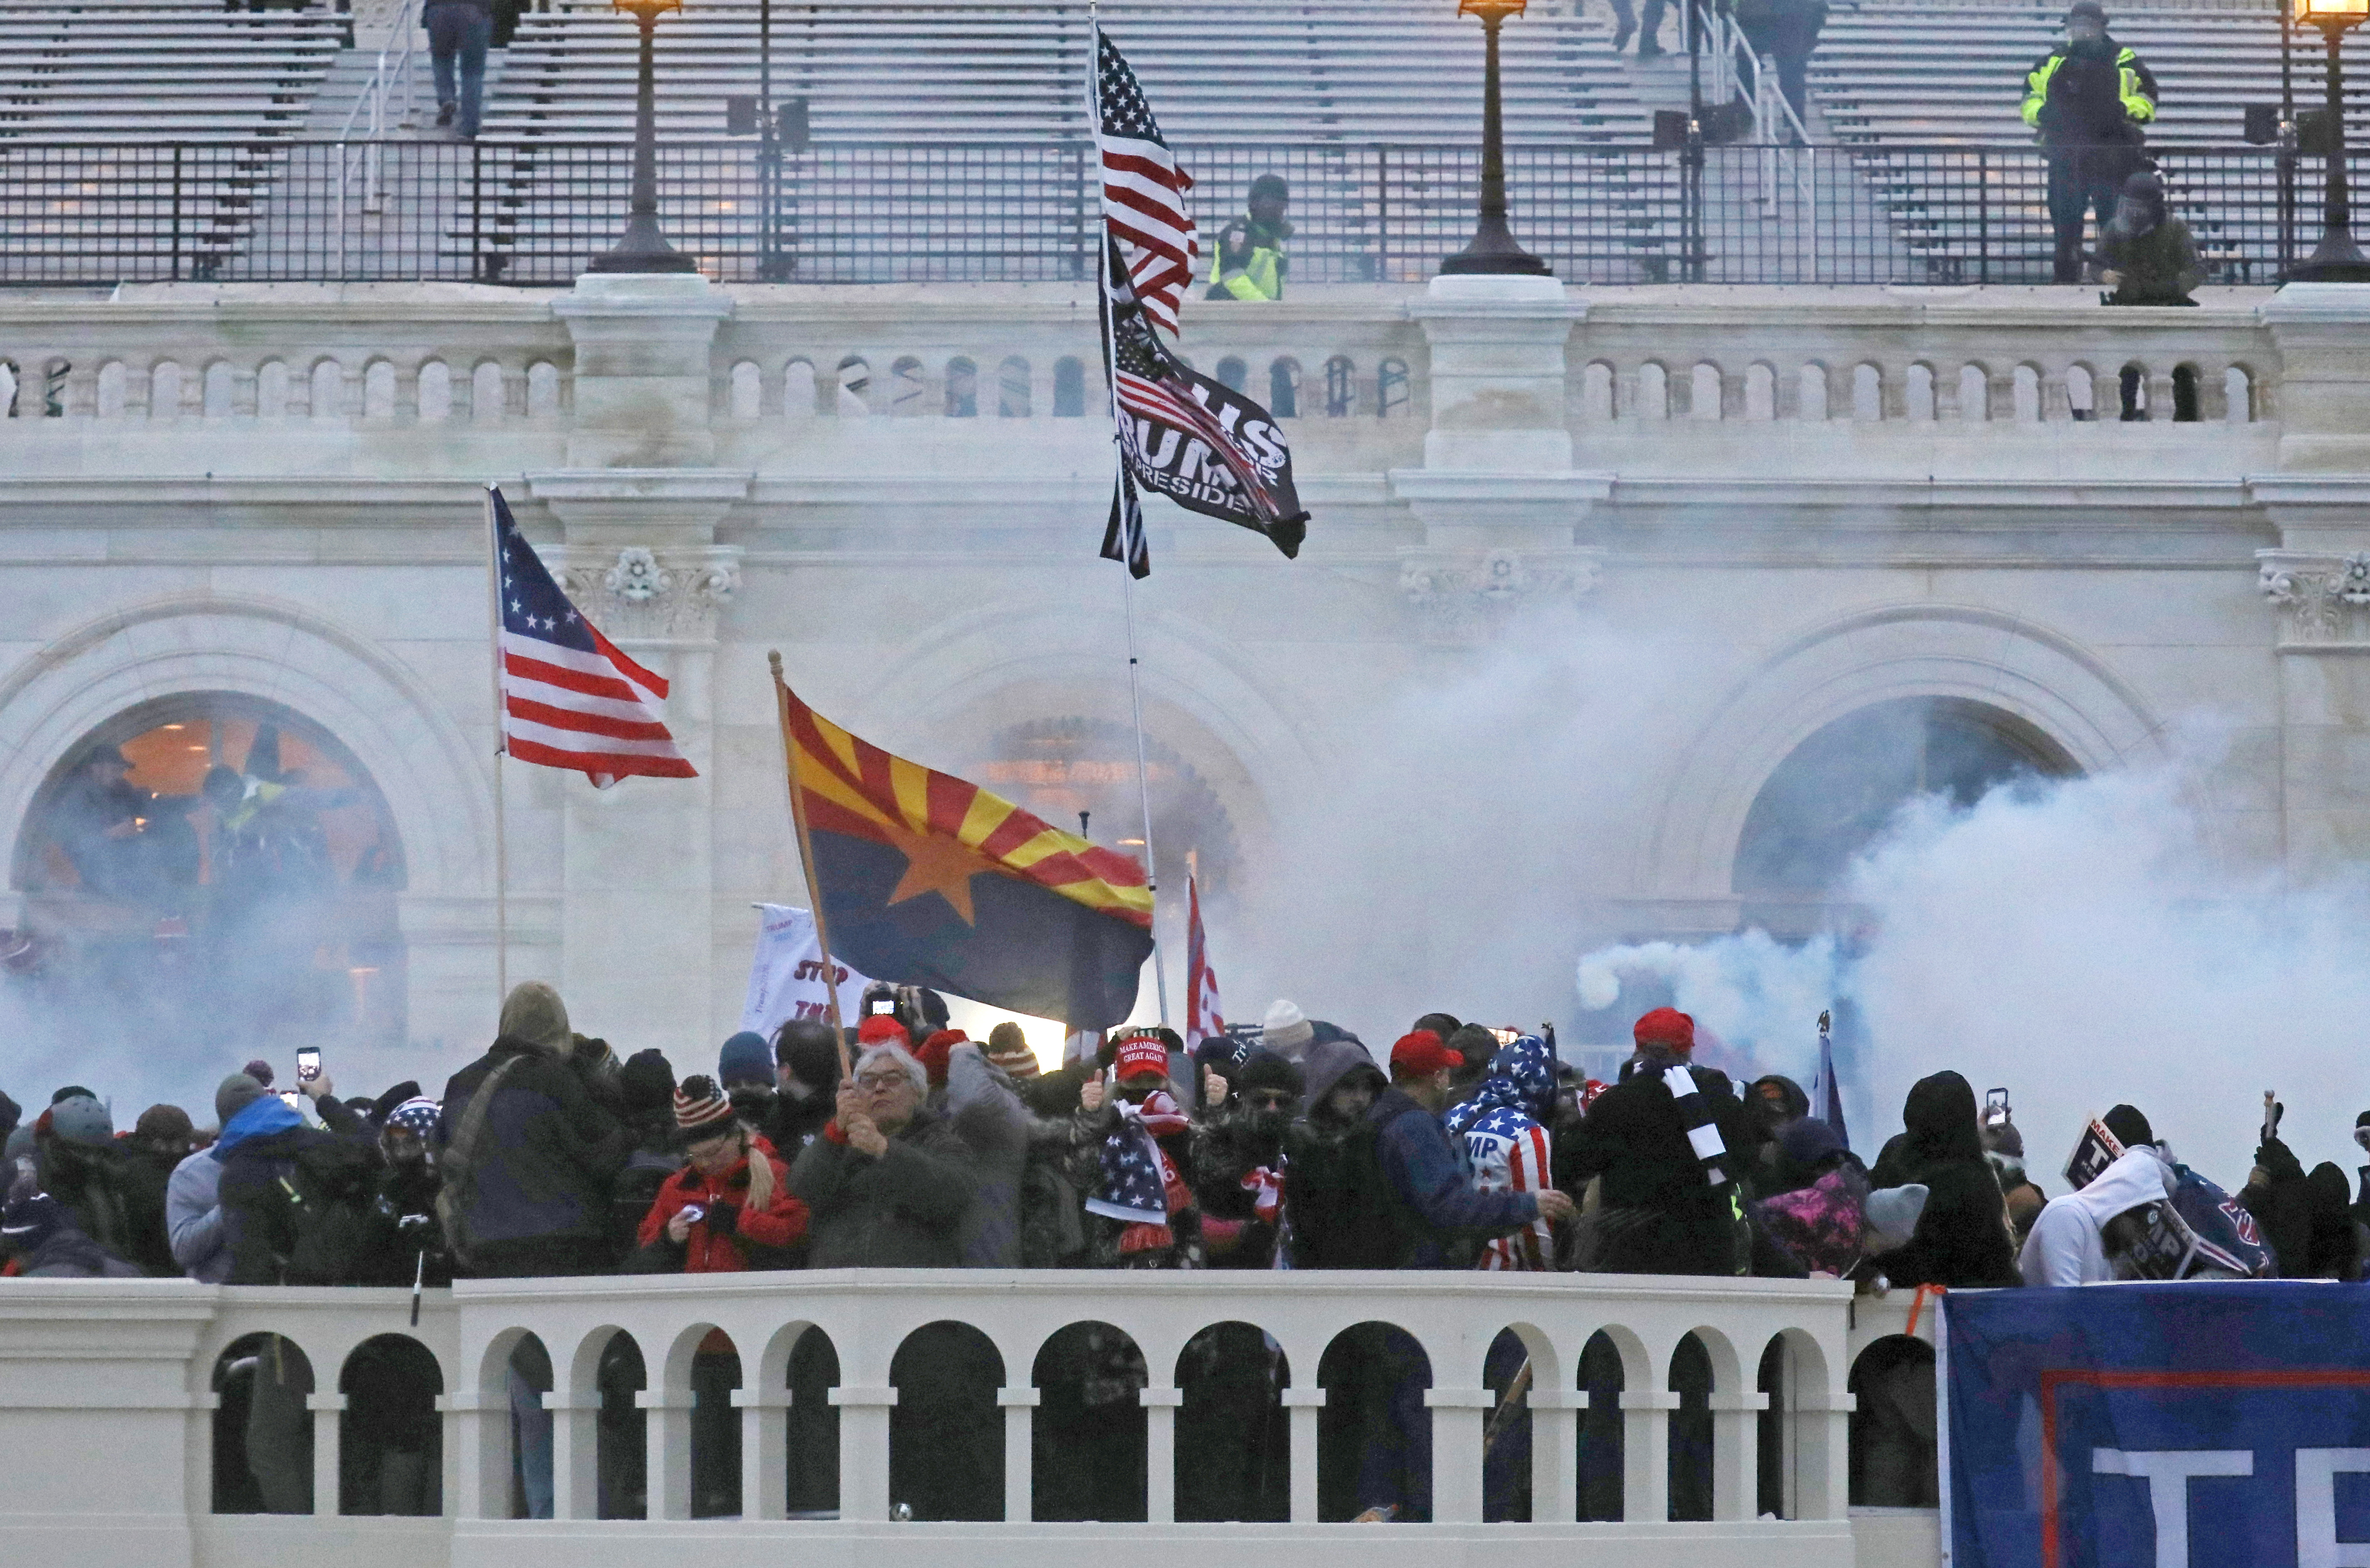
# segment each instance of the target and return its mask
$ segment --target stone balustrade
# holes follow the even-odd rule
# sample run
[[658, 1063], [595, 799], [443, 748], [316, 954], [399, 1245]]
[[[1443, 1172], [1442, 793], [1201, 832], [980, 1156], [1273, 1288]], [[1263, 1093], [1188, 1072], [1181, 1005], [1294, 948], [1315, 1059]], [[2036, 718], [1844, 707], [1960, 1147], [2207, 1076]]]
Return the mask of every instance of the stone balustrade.
[[[175, 1563], [640, 1563], [667, 1539], [818, 1550], [1087, 1564], [1116, 1551], [1168, 1562], [1238, 1539], [1414, 1562], [1505, 1533], [1534, 1550], [1614, 1550], [1640, 1563], [1927, 1565], [1938, 1559], [1932, 1515], [1847, 1509], [1850, 1368], [1864, 1348], [1905, 1331], [1906, 1298], [1858, 1298], [1836, 1283], [1571, 1275], [838, 1271], [810, 1274], [477, 1281], [427, 1293], [415, 1327], [402, 1291], [207, 1287], [177, 1281], [11, 1281], [0, 1292], [0, 1428], [12, 1460], [0, 1473], [0, 1532], [27, 1547], [73, 1543], [110, 1562]], [[1356, 1324], [1403, 1328], [1422, 1349], [1432, 1442], [1433, 1525], [1388, 1528], [1319, 1523], [1317, 1474], [1329, 1347]], [[1194, 1391], [1179, 1363], [1190, 1341], [1214, 1325], [1249, 1323], [1282, 1354], [1290, 1457], [1288, 1524], [1177, 1524], [1177, 1417]], [[1095, 1526], [1032, 1523], [1032, 1425], [1057, 1331], [1084, 1321], [1110, 1325], [1143, 1355], [1144, 1519]], [[892, 1415], [910, 1371], [898, 1354], [917, 1329], [968, 1324], [1000, 1367], [1001, 1434], [988, 1416], [976, 1440], [1002, 1451], [1004, 1523], [898, 1523], [891, 1493]], [[214, 1432], [223, 1367], [259, 1354], [312, 1390], [312, 1516], [215, 1514]], [[443, 1434], [442, 1517], [340, 1515], [341, 1442], [374, 1442], [354, 1353], [391, 1336], [435, 1384]], [[1505, 1329], [1529, 1355], [1533, 1522], [1484, 1525], [1483, 1435], [1494, 1401], [1483, 1359]], [[695, 1359], [728, 1342], [737, 1356], [742, 1505], [736, 1521], [691, 1517], [696, 1420]], [[821, 1516], [788, 1517], [792, 1353], [820, 1335], [837, 1429], [837, 1508]], [[510, 1367], [530, 1336], [549, 1368], [554, 1509], [547, 1522], [513, 1518]], [[1577, 1443], [1590, 1401], [1581, 1362], [1593, 1341], [1619, 1358], [1620, 1517], [1579, 1523]], [[599, 1519], [601, 1483], [618, 1429], [600, 1413], [621, 1334], [633, 1345], [648, 1517]], [[1674, 1413], [1707, 1404], [1712, 1431], [1709, 1520], [1671, 1523]], [[1674, 1392], [1674, 1362], [1693, 1355], [1710, 1369], [1710, 1394]], [[1783, 1505], [1756, 1518], [1774, 1439]]]

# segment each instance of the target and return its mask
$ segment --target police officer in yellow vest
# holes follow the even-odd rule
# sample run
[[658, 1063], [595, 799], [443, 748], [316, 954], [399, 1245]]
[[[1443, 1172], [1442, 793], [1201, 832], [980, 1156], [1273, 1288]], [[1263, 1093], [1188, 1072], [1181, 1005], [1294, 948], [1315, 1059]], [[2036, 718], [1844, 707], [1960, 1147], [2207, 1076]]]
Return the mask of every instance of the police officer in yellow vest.
[[2027, 75], [2021, 118], [2038, 133], [2048, 157], [2048, 202], [2055, 237], [2054, 282], [2067, 283], [2081, 282], [2084, 223], [2093, 208], [2101, 226], [2111, 219], [2125, 179], [2143, 166], [2143, 128], [2156, 118], [2157, 87], [2154, 75], [2133, 50], [2120, 45], [2108, 34], [2106, 15], [2099, 0], [2075, 0], [2067, 15], [2068, 41], [2039, 60]]
[[1284, 217], [1289, 190], [1284, 179], [1271, 173], [1259, 176], [1249, 188], [1247, 214], [1234, 220], [1220, 233], [1213, 263], [1207, 299], [1271, 302], [1280, 300], [1288, 262], [1283, 248], [1294, 230]]

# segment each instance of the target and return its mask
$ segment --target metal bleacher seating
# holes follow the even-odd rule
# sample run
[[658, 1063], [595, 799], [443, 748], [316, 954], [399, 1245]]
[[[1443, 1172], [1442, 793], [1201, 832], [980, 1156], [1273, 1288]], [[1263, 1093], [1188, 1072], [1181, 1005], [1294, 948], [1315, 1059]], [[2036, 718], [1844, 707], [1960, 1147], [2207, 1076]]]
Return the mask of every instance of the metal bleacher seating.
[[110, 258], [132, 271], [147, 271], [159, 251], [170, 249], [173, 271], [205, 277], [243, 242], [284, 155], [280, 146], [302, 129], [313, 96], [346, 39], [348, 20], [325, 9], [234, 11], [210, 0], [0, 0], [0, 276], [38, 275], [45, 258]]
[[[1832, 10], [1811, 68], [1812, 93], [1835, 137], [1847, 146], [1913, 254], [1922, 255], [1938, 278], [2045, 276], [2052, 246], [2042, 160], [2021, 150], [2033, 139], [2019, 115], [2025, 73], [2064, 36], [2062, 6], [1893, 0], [1844, 0]], [[2159, 117], [2146, 137], [2174, 205], [2192, 226], [2210, 266], [2231, 282], [2262, 275], [2259, 262], [2275, 249], [2278, 202], [2272, 151], [2243, 146], [2245, 106], [2280, 103], [2281, 29], [2275, 8], [2111, 6], [2111, 36], [2136, 50], [2159, 79]], [[2296, 105], [2307, 110], [2321, 102], [2320, 38], [2308, 30], [2295, 41], [2292, 61]], [[2348, 95], [2348, 124], [2359, 124], [2370, 110], [2370, 89], [2357, 85]], [[1964, 150], [1979, 145], [1994, 149], [1978, 163]]]

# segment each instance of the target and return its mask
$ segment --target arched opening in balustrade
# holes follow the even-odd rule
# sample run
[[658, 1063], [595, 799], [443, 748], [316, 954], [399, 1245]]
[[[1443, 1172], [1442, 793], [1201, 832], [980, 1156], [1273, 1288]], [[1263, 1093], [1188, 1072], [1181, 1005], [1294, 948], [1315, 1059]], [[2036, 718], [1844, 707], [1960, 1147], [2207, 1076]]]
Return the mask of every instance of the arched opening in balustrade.
[[689, 1396], [687, 1421], [669, 1436], [687, 1438], [687, 1465], [672, 1479], [678, 1505], [686, 1503], [690, 1518], [736, 1517], [742, 1514], [742, 1419], [731, 1396], [742, 1386], [742, 1360], [733, 1339], [719, 1327], [697, 1324], [680, 1336], [671, 1355], [670, 1404], [678, 1389]]
[[1232, 390], [1242, 391], [1248, 384], [1248, 364], [1240, 356], [1230, 354], [1220, 357], [1214, 371], [1214, 378]]
[[950, 419], [970, 419], [977, 416], [977, 366], [969, 357], [956, 356], [949, 361], [946, 369], [944, 397], [944, 416]]
[[[125, 414], [128, 402], [128, 371], [121, 361], [108, 361], [101, 365], [97, 375], [95, 397], [97, 418], [121, 418]], [[279, 362], [269, 362], [266, 370]]]
[[1269, 372], [1269, 411], [1277, 419], [1298, 418], [1298, 403], [1303, 375], [1302, 367], [1296, 359], [1283, 355], [1271, 362]]
[[[363, 377], [363, 396], [362, 415], [366, 420], [380, 421], [391, 420], [395, 416], [397, 382], [396, 365], [385, 359], [374, 359], [366, 365]], [[213, 399], [209, 388], [209, 403]], [[225, 407], [224, 413], [231, 411]]]
[[1589, 422], [1609, 422], [1616, 418], [1615, 374], [1611, 364], [1603, 361], [1594, 361], [1583, 367], [1581, 392], [1581, 411], [1582, 419]]
[[2172, 372], [2173, 412], [2174, 422], [2198, 422], [2200, 419], [2200, 371], [2194, 363], [2177, 364]]
[[1065, 355], [1056, 360], [1053, 369], [1053, 413], [1055, 418], [1082, 418], [1085, 410], [1085, 369], [1083, 361], [1077, 357]]
[[[1539, 1522], [1534, 1493], [1534, 1428], [1532, 1392], [1561, 1389], [1565, 1382], [1547, 1337], [1530, 1324], [1513, 1324], [1497, 1333], [1484, 1356], [1482, 1381], [1494, 1399], [1481, 1433], [1484, 1522]], [[1564, 1522], [1551, 1515], [1544, 1522]]]
[[1588, 1398], [1580, 1424], [1578, 1462], [1578, 1517], [1582, 1521], [1620, 1521], [1625, 1516], [1625, 1419], [1620, 1406], [1627, 1381], [1624, 1353], [1611, 1334], [1600, 1329], [1587, 1340], [1579, 1361], [1579, 1386]]
[[1767, 1515], [1789, 1519], [1800, 1516], [1791, 1505], [1795, 1493], [1789, 1462], [1793, 1450], [1789, 1418], [1790, 1384], [1789, 1350], [1782, 1338], [1773, 1338], [1760, 1358], [1754, 1387], [1768, 1401], [1755, 1418], [1756, 1516]]
[[1032, 1517], [1039, 1521], [1142, 1522], [1147, 1518], [1146, 1479], [1147, 1414], [1137, 1395], [1148, 1383], [1148, 1368], [1133, 1338], [1108, 1322], [1082, 1321], [1062, 1327], [1046, 1339], [1035, 1358], [1030, 1376], [1041, 1401], [1032, 1412]]
[[1377, 417], [1385, 420], [1408, 412], [1411, 398], [1411, 381], [1409, 369], [1404, 358], [1389, 357], [1380, 361], [1377, 367], [1376, 401]]
[[[206, 419], [230, 418], [234, 412], [234, 397], [236, 380], [236, 370], [227, 360], [217, 360], [205, 366], [201, 410]], [[390, 403], [392, 383], [388, 383]]]
[[1747, 366], [1744, 382], [1743, 416], [1748, 422], [1768, 422], [1777, 418], [1776, 378], [1773, 367], [1766, 363], [1756, 362]]
[[1640, 364], [1637, 374], [1636, 418], [1647, 421], [1661, 421], [1669, 418], [1669, 397], [1668, 372], [1660, 363], [1649, 360]]
[[183, 393], [181, 367], [176, 361], [165, 360], [153, 364], [149, 378], [150, 391], [148, 411], [151, 420], [168, 421], [179, 418]]
[[525, 412], [530, 419], [556, 419], [561, 412], [561, 376], [557, 365], [547, 361], [535, 361], [528, 365], [525, 376]]
[[[508, 414], [506, 377], [499, 362], [489, 360], [477, 364], [472, 375], [471, 416], [473, 423], [485, 424], [500, 422]], [[332, 417], [336, 411], [333, 401], [325, 412], [323, 398], [323, 370], [332, 365], [334, 362], [325, 362], [325, 365], [315, 370], [314, 418]], [[334, 387], [329, 395], [335, 398]]]
[[[452, 407], [452, 381], [449, 364], [441, 360], [431, 360], [422, 363], [417, 375], [416, 397], [419, 420], [422, 422], [442, 422], [450, 419]], [[259, 373], [259, 416], [271, 418], [283, 416], [287, 393], [285, 365], [272, 361]]]
[[1789, 1520], [1827, 1516], [1831, 1512], [1827, 1464], [1831, 1437], [1828, 1362], [1816, 1339], [1800, 1329], [1787, 1329], [1774, 1337], [1763, 1355], [1756, 1386], [1768, 1399], [1768, 1410], [1761, 1416], [1756, 1512]]
[[1318, 1425], [1318, 1510], [1321, 1522], [1346, 1521], [1372, 1513], [1403, 1521], [1428, 1522], [1431, 1516], [1432, 1420], [1422, 1397], [1434, 1381], [1428, 1356], [1414, 1337], [1395, 1325], [1370, 1320], [1345, 1328], [1328, 1345], [1317, 1366], [1317, 1385], [1328, 1392]]
[[1912, 422], [1931, 422], [1936, 417], [1935, 376], [1931, 365], [1919, 362], [1908, 365], [1904, 379], [1904, 416]]
[[1004, 1516], [1005, 1425], [996, 1393], [1006, 1384], [1003, 1358], [988, 1336], [972, 1324], [940, 1320], [917, 1328], [904, 1338], [891, 1363], [890, 1380], [899, 1398], [891, 1413], [890, 1485], [892, 1505], [905, 1504], [915, 1520], [1000, 1521]]
[[840, 1507], [839, 1407], [829, 1403], [829, 1392], [841, 1382], [840, 1365], [833, 1341], [819, 1326], [784, 1331], [795, 1335], [788, 1349], [783, 1378], [790, 1401], [785, 1414], [785, 1456], [788, 1471], [787, 1508], [790, 1517], [834, 1516]]
[[1327, 359], [1325, 365], [1325, 412], [1328, 418], [1349, 417], [1357, 411], [1357, 378], [1353, 361], [1346, 355], [1337, 354]]
[[442, 1514], [442, 1418], [435, 1401], [443, 1391], [443, 1373], [432, 1353], [408, 1334], [386, 1333], [366, 1340], [350, 1354], [340, 1373], [339, 1390], [347, 1401], [339, 1418], [339, 1514], [352, 1516], [435, 1516]]
[[2018, 364], [2012, 372], [2012, 418], [2018, 423], [2035, 423], [2042, 420], [2043, 413], [2041, 373], [2036, 365]]
[[2096, 377], [2086, 364], [2076, 363], [2067, 366], [2064, 376], [2069, 416], [2075, 422], [2090, 422], [2096, 419]]
[[2119, 373], [2119, 398], [2122, 422], [2146, 422], [2150, 419], [2148, 374], [2145, 366], [2135, 361], [2125, 364]]
[[636, 1396], [648, 1388], [647, 1367], [639, 1346], [632, 1335], [621, 1329], [599, 1332], [578, 1355], [579, 1367], [591, 1361], [592, 1392], [597, 1401], [594, 1434], [594, 1517], [604, 1519], [639, 1519], [648, 1517], [647, 1426], [650, 1412], [640, 1407]]
[[1990, 376], [1987, 369], [1983, 364], [1971, 363], [1962, 366], [1958, 379], [1958, 418], [1963, 422], [1987, 422], [1990, 418]]
[[2249, 372], [2241, 365], [2226, 366], [2223, 374], [2226, 422], [2239, 424], [2250, 422], [2255, 417], [2253, 402], [2253, 379]]
[[999, 418], [1030, 418], [1032, 392], [1030, 363], [1025, 358], [1018, 355], [1006, 357], [999, 364], [997, 374], [997, 414]]
[[315, 1387], [311, 1361], [293, 1340], [270, 1333], [255, 1333], [235, 1340], [217, 1358], [210, 1379], [216, 1404], [212, 1422], [212, 1512], [218, 1514], [310, 1514], [313, 1510], [313, 1418], [306, 1402]]
[[1723, 379], [1720, 367], [1708, 361], [1695, 364], [1691, 373], [1689, 394], [1689, 417], [1697, 421], [1716, 421], [1723, 417]]
[[1884, 417], [1882, 372], [1878, 365], [1864, 363], [1854, 367], [1852, 381], [1852, 419], [1857, 422], [1881, 422]]
[[1939, 1482], [1936, 1411], [1936, 1357], [1931, 1344], [1904, 1335], [1889, 1335], [1871, 1342], [1854, 1363], [1848, 1384], [1857, 1404], [1849, 1418], [1849, 1503], [1856, 1506], [1939, 1507]]
[[1798, 375], [1798, 391], [1797, 420], [1805, 422], [1824, 422], [1831, 417], [1828, 368], [1819, 362], [1809, 362], [1801, 366]]
[[1714, 1516], [1715, 1456], [1711, 1398], [1716, 1390], [1712, 1356], [1701, 1335], [1692, 1332], [1681, 1339], [1674, 1351], [1665, 1388], [1679, 1400], [1668, 1416], [1668, 1518], [1673, 1521], [1709, 1521]]
[[728, 410], [731, 419], [741, 421], [753, 421], [760, 418], [762, 399], [762, 374], [759, 366], [752, 360], [735, 363], [730, 373]]
[[1183, 1397], [1175, 1417], [1175, 1518], [1180, 1522], [1283, 1522], [1289, 1518], [1290, 1452], [1288, 1417], [1280, 1396], [1290, 1384], [1290, 1368], [1282, 1346], [1255, 1324], [1229, 1320], [1202, 1329], [1189, 1341], [1178, 1359], [1174, 1379]]
[[870, 381], [869, 362], [859, 356], [850, 355], [840, 360], [835, 371], [836, 389], [834, 409], [839, 418], [861, 418], [870, 414]]
[[903, 355], [893, 360], [891, 368], [890, 410], [892, 417], [903, 418], [917, 417], [925, 411], [926, 375], [923, 363], [916, 355]]
[[785, 366], [781, 410], [787, 421], [800, 424], [815, 417], [819, 411], [817, 405], [817, 382], [815, 365], [805, 358], [792, 358]]
[[500, 1401], [507, 1412], [502, 1439], [506, 1463], [506, 1505], [489, 1508], [499, 1516], [519, 1519], [546, 1519], [554, 1516], [555, 1486], [553, 1430], [557, 1417], [546, 1400], [557, 1389], [554, 1366], [545, 1343], [534, 1332], [522, 1330], [498, 1335], [489, 1346], [487, 1368], [492, 1375], [482, 1393]]

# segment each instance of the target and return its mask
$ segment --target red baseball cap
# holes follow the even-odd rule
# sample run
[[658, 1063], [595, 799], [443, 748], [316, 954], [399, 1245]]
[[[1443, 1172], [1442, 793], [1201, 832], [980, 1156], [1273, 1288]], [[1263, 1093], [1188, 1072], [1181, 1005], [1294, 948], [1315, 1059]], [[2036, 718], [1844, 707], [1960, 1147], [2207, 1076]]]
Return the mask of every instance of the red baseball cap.
[[1668, 1006], [1651, 1010], [1638, 1020], [1633, 1030], [1634, 1043], [1642, 1047], [1660, 1047], [1682, 1054], [1692, 1051], [1695, 1045], [1695, 1021], [1691, 1016]]
[[1393, 1073], [1421, 1076], [1464, 1065], [1463, 1055], [1447, 1049], [1438, 1032], [1421, 1029], [1403, 1036], [1395, 1043], [1390, 1054], [1390, 1064]]
[[1168, 1071], [1168, 1054], [1165, 1041], [1152, 1031], [1141, 1031], [1123, 1036], [1117, 1044], [1114, 1060], [1116, 1080], [1122, 1081], [1142, 1074], [1155, 1073], [1165, 1077]]

